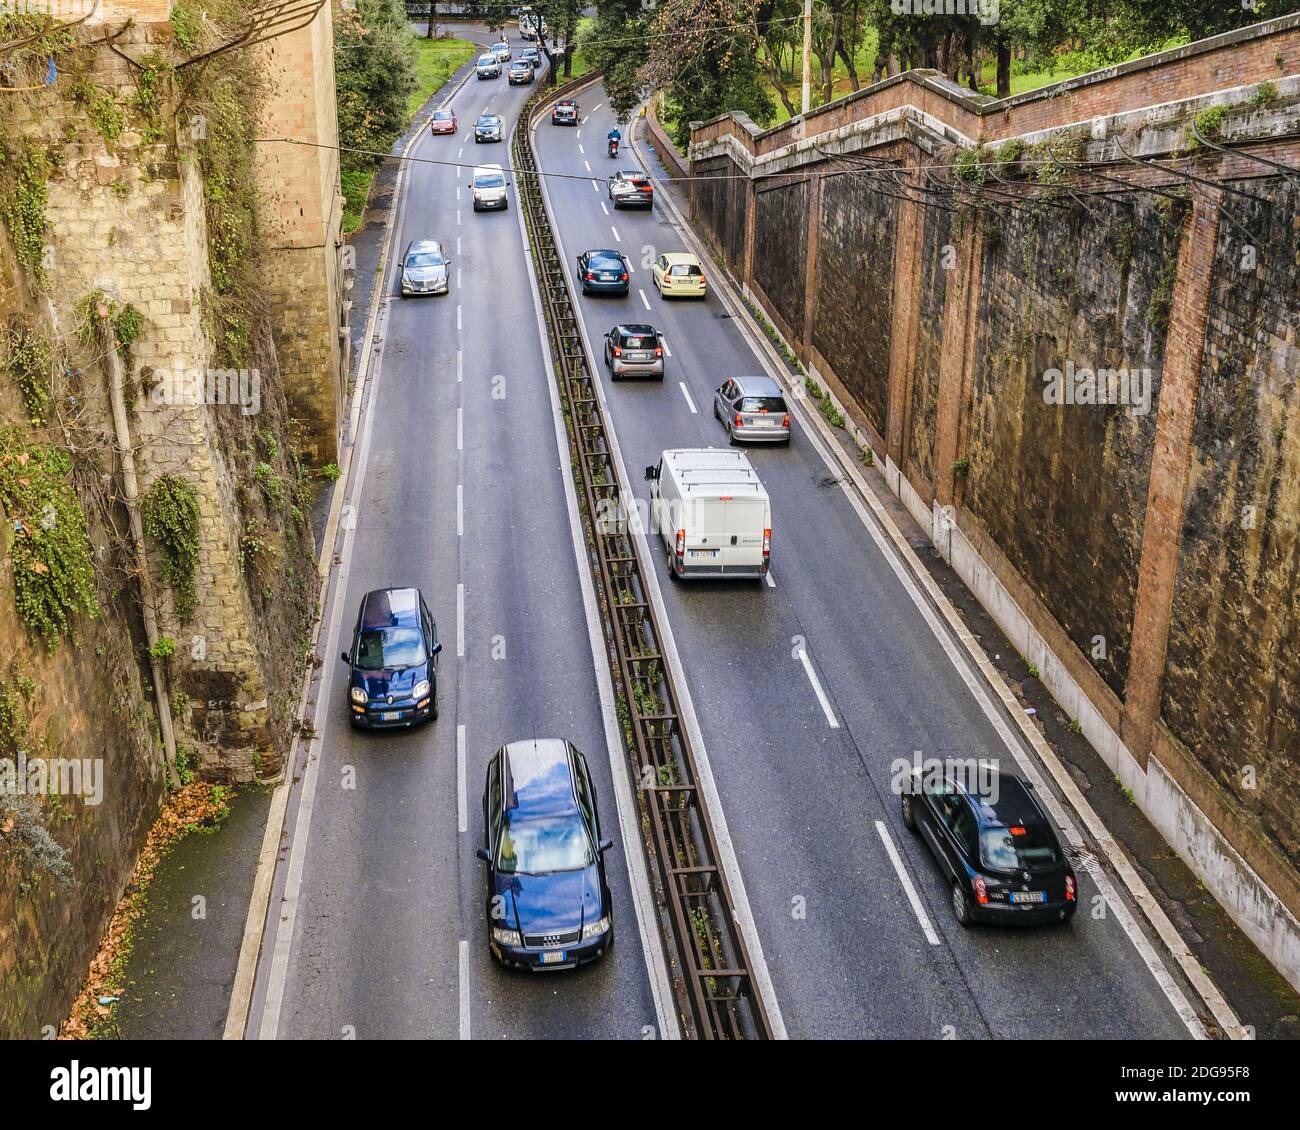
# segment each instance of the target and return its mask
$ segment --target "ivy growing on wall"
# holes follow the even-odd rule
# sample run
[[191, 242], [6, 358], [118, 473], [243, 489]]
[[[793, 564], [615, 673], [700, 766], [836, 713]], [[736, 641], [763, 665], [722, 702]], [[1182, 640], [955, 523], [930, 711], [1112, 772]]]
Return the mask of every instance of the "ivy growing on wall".
[[53, 447], [29, 446], [17, 428], [0, 429], [0, 503], [6, 520], [6, 538], [13, 539], [7, 552], [12, 562], [17, 612], [30, 633], [41, 638], [52, 651], [65, 635], [71, 635], [78, 615], [97, 616], [99, 612], [89, 538], [80, 501], [70, 481], [71, 463], [66, 453]]
[[196, 490], [189, 481], [176, 474], [164, 474], [154, 481], [142, 498], [141, 511], [145, 530], [163, 549], [163, 572], [175, 595], [176, 612], [183, 619], [188, 619], [197, 605], [195, 577], [198, 560], [200, 509]]
[[43, 283], [45, 278], [43, 255], [48, 225], [46, 209], [48, 199], [47, 183], [52, 167], [50, 155], [41, 147], [29, 141], [15, 143], [0, 140], [0, 219], [7, 228], [19, 263]]
[[50, 405], [50, 377], [51, 349], [48, 341], [34, 331], [24, 319], [14, 317], [0, 335], [3, 345], [3, 365], [7, 374], [20, 391], [29, 421], [36, 427], [44, 423]]

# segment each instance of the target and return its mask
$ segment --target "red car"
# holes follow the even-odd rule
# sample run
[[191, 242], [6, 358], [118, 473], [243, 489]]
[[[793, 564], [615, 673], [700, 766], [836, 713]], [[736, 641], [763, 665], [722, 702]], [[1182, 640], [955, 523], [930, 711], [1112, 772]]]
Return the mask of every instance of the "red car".
[[454, 111], [450, 109], [439, 109], [433, 115], [430, 126], [430, 134], [455, 134], [457, 130], [457, 121]]

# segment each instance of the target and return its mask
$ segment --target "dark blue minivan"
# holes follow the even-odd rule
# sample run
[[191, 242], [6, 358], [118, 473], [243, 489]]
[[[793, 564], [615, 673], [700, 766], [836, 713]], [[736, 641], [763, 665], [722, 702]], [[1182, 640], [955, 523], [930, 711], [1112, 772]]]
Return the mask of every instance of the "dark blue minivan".
[[441, 645], [437, 640], [436, 625], [418, 588], [396, 588], [371, 591], [363, 597], [350, 648], [341, 657], [351, 668], [348, 695], [350, 719], [355, 726], [374, 729], [404, 727], [438, 716], [436, 667]]

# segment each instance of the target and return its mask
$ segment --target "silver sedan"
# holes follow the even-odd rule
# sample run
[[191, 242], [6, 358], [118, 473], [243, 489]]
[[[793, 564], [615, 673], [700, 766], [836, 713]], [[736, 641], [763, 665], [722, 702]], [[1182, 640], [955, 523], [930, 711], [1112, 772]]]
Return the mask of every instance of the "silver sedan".
[[714, 413], [727, 429], [730, 443], [734, 445], [739, 441], [778, 443], [789, 443], [791, 438], [790, 415], [780, 385], [772, 378], [765, 376], [739, 376], [728, 378], [715, 392]]

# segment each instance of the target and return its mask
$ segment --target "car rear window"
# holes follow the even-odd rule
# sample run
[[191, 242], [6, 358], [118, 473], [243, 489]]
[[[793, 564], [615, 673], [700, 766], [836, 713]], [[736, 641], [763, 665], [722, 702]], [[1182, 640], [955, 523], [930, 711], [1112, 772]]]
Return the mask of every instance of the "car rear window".
[[669, 273], [674, 276], [698, 276], [702, 274], [700, 267], [696, 265], [676, 264], [671, 267]]
[[739, 411], [749, 413], [765, 412], [774, 413], [783, 413], [787, 410], [783, 398], [774, 396], [751, 396], [742, 398]]
[[1059, 852], [1049, 830], [1039, 824], [1026, 824], [1006, 827], [987, 828], [980, 835], [980, 853], [983, 863], [991, 869], [1001, 871], [1025, 870], [1031, 871], [1053, 867], [1060, 862]]
[[624, 336], [623, 343], [626, 348], [633, 349], [653, 348], [657, 343], [653, 337], [641, 336]]

